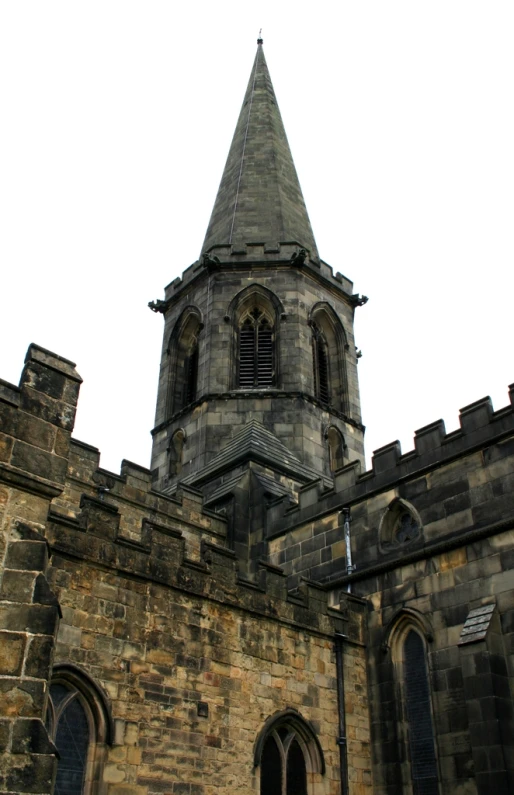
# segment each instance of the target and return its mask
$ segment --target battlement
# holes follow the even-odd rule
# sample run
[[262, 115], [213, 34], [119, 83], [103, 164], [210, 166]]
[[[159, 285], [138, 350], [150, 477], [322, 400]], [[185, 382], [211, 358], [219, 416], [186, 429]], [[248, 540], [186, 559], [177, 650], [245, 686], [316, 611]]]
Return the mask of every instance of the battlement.
[[15, 386], [4, 381], [0, 381], [0, 478], [7, 482], [25, 490], [51, 497], [55, 496], [62, 491], [66, 474], [71, 432], [73, 428], [81, 378], [76, 371], [74, 363], [32, 343], [28, 349], [19, 385]]
[[194, 281], [216, 271], [238, 269], [249, 267], [253, 268], [266, 267], [291, 267], [302, 268], [316, 279], [322, 279], [348, 298], [352, 298], [353, 282], [339, 272], [334, 273], [333, 268], [323, 260], [315, 258], [311, 259], [299, 243], [293, 241], [276, 244], [272, 246], [262, 242], [252, 243], [237, 247], [229, 245], [212, 247], [202, 259], [194, 263], [169, 284], [165, 288], [165, 304], [170, 305], [175, 302], [186, 288]]
[[154, 518], [142, 517], [139, 541], [135, 540], [122, 532], [122, 516], [117, 505], [107, 500], [83, 495], [80, 504], [80, 511], [75, 518], [61, 514], [55, 508], [50, 512], [47, 533], [47, 537], [53, 554], [68, 556], [115, 570], [119, 576], [127, 575], [203, 597], [244, 610], [248, 610], [331, 636], [334, 631], [344, 631], [342, 614], [328, 606], [327, 593], [314, 584], [304, 581], [298, 591], [292, 595], [288, 590], [288, 581], [282, 569], [263, 561], [258, 562], [255, 579], [248, 579], [240, 576], [237, 558], [233, 551], [205, 537], [201, 539], [198, 557], [193, 558], [188, 555], [186, 534], [181, 529], [188, 519], [185, 515], [180, 525], [160, 524]]
[[316, 516], [331, 511], [340, 506], [350, 504], [374, 493], [386, 490], [425, 471], [432, 469], [485, 447], [514, 433], [514, 383], [509, 388], [510, 404], [494, 412], [490, 397], [485, 397], [461, 409], [459, 414], [460, 428], [450, 433], [446, 434], [444, 421], [440, 419], [417, 430], [414, 437], [414, 449], [403, 454], [398, 439], [373, 452], [371, 470], [361, 472], [360, 462], [351, 462], [335, 472], [333, 488], [326, 489], [320, 480], [312, 481], [300, 490], [298, 503], [292, 506], [287, 498], [278, 498], [268, 508], [269, 537], [279, 536], [296, 525]]

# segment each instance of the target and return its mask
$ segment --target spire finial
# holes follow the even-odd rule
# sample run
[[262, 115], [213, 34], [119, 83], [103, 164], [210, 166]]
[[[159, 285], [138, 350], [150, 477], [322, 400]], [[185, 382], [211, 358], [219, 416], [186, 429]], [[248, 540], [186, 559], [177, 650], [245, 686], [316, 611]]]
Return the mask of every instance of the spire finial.
[[263, 43], [262, 34], [262, 27], [259, 31], [259, 35], [257, 40], [257, 44], [260, 45], [264, 44]]

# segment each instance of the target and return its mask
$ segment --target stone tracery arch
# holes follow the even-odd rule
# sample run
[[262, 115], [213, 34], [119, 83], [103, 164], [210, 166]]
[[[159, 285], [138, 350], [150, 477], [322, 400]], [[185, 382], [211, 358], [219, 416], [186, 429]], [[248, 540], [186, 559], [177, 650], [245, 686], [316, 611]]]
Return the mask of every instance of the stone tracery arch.
[[325, 774], [325, 764], [322, 749], [312, 725], [302, 717], [300, 713], [293, 709], [286, 709], [268, 718], [257, 738], [254, 750], [254, 768], [260, 767], [261, 783], [261, 795], [270, 792], [275, 792], [279, 795], [310, 795], [314, 784], [315, 774]]
[[264, 286], [254, 283], [239, 292], [232, 300], [228, 308], [227, 317], [233, 328], [232, 345], [232, 363], [231, 384], [233, 388], [259, 389], [278, 386], [280, 365], [279, 346], [279, 321], [284, 308], [276, 295]]
[[113, 743], [113, 722], [109, 703], [105, 694], [89, 675], [77, 666], [70, 664], [58, 664], [54, 667], [49, 689], [46, 723], [49, 734], [59, 753], [55, 792], [64, 792], [68, 795], [103, 795], [102, 781], [102, 773], [108, 745]]
[[167, 416], [170, 417], [194, 401], [197, 396], [199, 360], [199, 335], [203, 327], [201, 312], [197, 307], [191, 305], [185, 308], [178, 319], [171, 333], [168, 346], [169, 366], [167, 406]]
[[326, 302], [318, 302], [312, 309], [309, 316], [309, 322], [312, 332], [313, 382], [313, 392], [320, 401], [347, 415], [350, 411], [346, 362], [346, 352], [348, 348], [346, 333], [340, 320], [333, 308]]

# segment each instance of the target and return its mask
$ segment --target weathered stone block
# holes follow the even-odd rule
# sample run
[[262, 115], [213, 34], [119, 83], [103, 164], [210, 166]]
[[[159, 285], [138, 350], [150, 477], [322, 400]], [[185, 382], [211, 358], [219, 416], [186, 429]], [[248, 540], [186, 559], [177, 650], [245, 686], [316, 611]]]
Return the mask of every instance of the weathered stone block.
[[26, 642], [26, 638], [25, 634], [1, 631], [0, 634], [0, 676], [19, 676], [21, 673]]
[[37, 571], [43, 571], [46, 567], [48, 559], [48, 553], [46, 543], [38, 541], [12, 541], [9, 545], [5, 562], [6, 568], [22, 570]]
[[47, 679], [49, 672], [54, 645], [54, 636], [39, 635], [31, 639], [27, 652], [25, 667], [25, 675], [39, 679]]
[[43, 478], [61, 483], [64, 479], [67, 468], [67, 460], [20, 441], [16, 441], [14, 445], [11, 460], [11, 464], [16, 467]]

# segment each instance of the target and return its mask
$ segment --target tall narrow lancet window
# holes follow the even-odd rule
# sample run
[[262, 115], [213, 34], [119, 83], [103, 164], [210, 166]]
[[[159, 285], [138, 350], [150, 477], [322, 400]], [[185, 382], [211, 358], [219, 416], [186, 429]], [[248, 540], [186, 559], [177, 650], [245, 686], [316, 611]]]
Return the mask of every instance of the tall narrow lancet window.
[[329, 459], [329, 467], [331, 472], [335, 472], [344, 465], [346, 450], [344, 437], [336, 427], [332, 426], [326, 431], [326, 437], [328, 445]]
[[239, 330], [239, 371], [238, 386], [247, 388], [268, 387], [274, 386], [275, 382], [274, 351], [274, 332], [271, 319], [260, 308], [256, 307], [242, 317]]
[[413, 795], [438, 795], [437, 768], [430, 698], [430, 692], [423, 640], [417, 632], [411, 629], [405, 638], [403, 651], [404, 685], [410, 756]]
[[199, 335], [202, 328], [199, 311], [194, 307], [187, 307], [178, 320], [172, 332], [168, 351], [169, 357], [169, 365], [167, 415], [171, 416], [192, 403], [198, 398], [199, 348]]
[[196, 398], [197, 394], [198, 368], [198, 342], [196, 338], [194, 338], [188, 355], [185, 364], [185, 383], [184, 387], [185, 391], [185, 404], [193, 403]]
[[314, 323], [312, 324], [313, 336], [313, 372], [316, 398], [317, 396], [321, 402], [329, 404], [330, 400], [329, 373], [329, 357], [327, 340], [321, 329]]
[[59, 753], [59, 759], [55, 787], [54, 791], [55, 795], [83, 795], [85, 789], [88, 755], [91, 740], [89, 720], [85, 703], [81, 698], [77, 690], [60, 683], [55, 683], [50, 686], [49, 713], [50, 733]]
[[345, 332], [341, 321], [332, 307], [326, 302], [320, 302], [312, 310], [309, 322], [312, 333], [313, 381], [313, 391], [315, 396], [319, 401], [344, 414], [349, 414], [350, 409], [346, 363], [346, 353], [348, 349], [348, 345]]
[[55, 784], [54, 795], [98, 795], [101, 790], [102, 770], [106, 755], [106, 745], [112, 741], [112, 722], [107, 701], [101, 690], [88, 676], [74, 665], [58, 665], [54, 666], [54, 676], [50, 685], [46, 718], [46, 725], [50, 739], [54, 742], [59, 754]]

